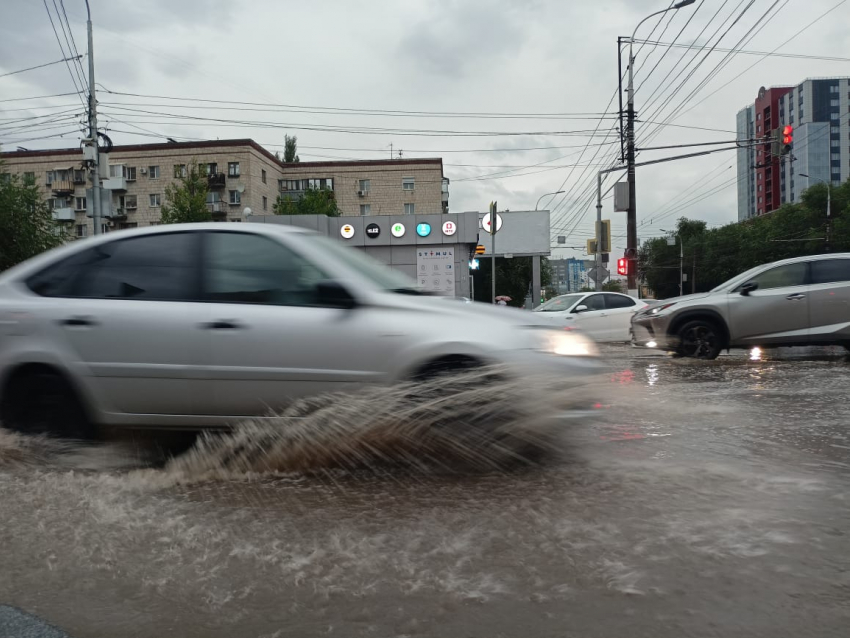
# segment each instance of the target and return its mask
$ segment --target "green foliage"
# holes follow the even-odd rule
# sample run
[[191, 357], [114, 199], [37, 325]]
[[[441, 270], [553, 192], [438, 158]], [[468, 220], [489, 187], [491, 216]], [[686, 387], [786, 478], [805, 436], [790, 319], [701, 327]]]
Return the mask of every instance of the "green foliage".
[[279, 197], [273, 207], [273, 212], [278, 215], [324, 215], [330, 217], [337, 217], [341, 214], [334, 197], [333, 190], [307, 189], [301, 198]]
[[[532, 281], [532, 257], [515, 257], [510, 259], [504, 258], [496, 258], [496, 296], [505, 295], [511, 297], [512, 301], [508, 305], [519, 307], [523, 307]], [[471, 272], [475, 278], [475, 301], [491, 302], [491, 277], [492, 267], [490, 258], [481, 258], [480, 263], [480, 270]], [[552, 273], [551, 265], [545, 258], [541, 260], [541, 287], [544, 288], [550, 285]]]
[[0, 272], [49, 249], [59, 246], [66, 240], [64, 230], [53, 220], [52, 213], [42, 199], [38, 186], [32, 181], [23, 180], [20, 175], [5, 173], [0, 162]]
[[624, 293], [624, 282], [620, 280], [609, 279], [609, 280], [603, 283], [601, 289], [606, 292], [613, 292]]
[[581, 288], [580, 288], [578, 292], [584, 293], [585, 292], [594, 292], [596, 288], [585, 286]]
[[161, 211], [161, 221], [165, 224], [201, 222], [212, 221], [212, 217], [207, 205], [208, 181], [206, 175], [202, 174], [196, 162], [192, 162], [187, 168], [187, 173], [185, 177], [180, 177], [176, 183], [169, 184], [165, 189], [165, 196]]
[[[800, 203], [786, 204], [770, 214], [708, 230], [704, 222], [680, 219], [677, 225], [677, 233], [683, 243], [684, 253], [684, 272], [689, 276], [684, 285], [684, 293], [708, 291], [741, 272], [755, 266], [786, 258], [823, 253], [825, 249], [827, 187], [823, 184], [817, 184], [804, 191]], [[639, 272], [650, 289], [660, 298], [678, 296], [679, 268], [679, 243], [668, 246], [666, 238], [655, 238], [644, 242], [639, 251]], [[850, 181], [832, 188], [831, 197], [832, 230], [830, 247], [833, 252], [850, 252]]]
[[301, 161], [297, 153], [297, 136], [293, 136], [285, 135], [285, 143], [283, 159], [283, 163], [296, 163]]

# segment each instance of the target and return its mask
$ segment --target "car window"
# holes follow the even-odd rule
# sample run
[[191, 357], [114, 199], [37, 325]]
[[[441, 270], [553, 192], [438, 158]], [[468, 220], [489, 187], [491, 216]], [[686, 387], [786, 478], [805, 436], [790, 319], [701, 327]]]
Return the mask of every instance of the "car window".
[[789, 264], [776, 267], [748, 279], [745, 283], [752, 282], [757, 282], [759, 290], [805, 285], [807, 265], [804, 261], [799, 263]]
[[584, 305], [588, 307], [588, 311], [604, 310], [604, 300], [602, 295], [596, 294], [598, 295], [589, 295], [582, 300], [580, 305]]
[[129, 238], [98, 245], [51, 266], [30, 279], [27, 283], [36, 293], [47, 296], [175, 301], [195, 298], [194, 283], [195, 235], [188, 233], [166, 233]]
[[850, 281], [850, 259], [828, 259], [811, 262], [811, 284], [819, 284]]
[[324, 272], [285, 246], [265, 236], [244, 233], [222, 232], [209, 232], [205, 236], [204, 281], [204, 298], [210, 301], [237, 303], [304, 306], [316, 304], [316, 283], [329, 278]]
[[535, 309], [533, 310], [540, 312], [554, 312], [567, 310], [573, 306], [582, 296], [581, 294], [574, 294], [570, 295], [564, 295], [555, 297], [547, 301]]
[[611, 309], [634, 307], [636, 301], [632, 298], [627, 296], [614, 294], [605, 294], [603, 295], [605, 302], [606, 308]]

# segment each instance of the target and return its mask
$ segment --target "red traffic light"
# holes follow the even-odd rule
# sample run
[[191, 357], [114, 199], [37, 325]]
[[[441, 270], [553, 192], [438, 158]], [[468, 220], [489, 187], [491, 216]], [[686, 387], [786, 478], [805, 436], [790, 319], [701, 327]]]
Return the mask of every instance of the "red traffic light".
[[617, 260], [617, 275], [628, 275], [628, 260], [625, 258], [621, 258]]
[[793, 142], [793, 126], [789, 125], [785, 125], [783, 129], [783, 145], [791, 145]]

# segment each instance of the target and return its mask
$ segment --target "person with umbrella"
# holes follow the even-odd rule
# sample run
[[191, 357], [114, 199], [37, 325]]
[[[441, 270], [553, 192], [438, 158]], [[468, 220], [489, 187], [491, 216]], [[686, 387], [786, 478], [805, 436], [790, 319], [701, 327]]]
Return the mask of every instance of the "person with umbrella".
[[497, 296], [495, 297], [496, 305], [505, 306], [506, 306], [508, 302], [512, 300], [512, 298], [508, 296], [503, 295], [501, 296]]

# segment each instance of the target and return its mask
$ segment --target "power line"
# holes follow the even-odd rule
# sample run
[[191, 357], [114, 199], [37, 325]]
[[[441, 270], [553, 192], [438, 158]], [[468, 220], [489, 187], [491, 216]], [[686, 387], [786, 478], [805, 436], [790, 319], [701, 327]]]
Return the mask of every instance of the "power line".
[[0, 75], [0, 79], [1, 78], [25, 72], [42, 68], [49, 66], [66, 62], [73, 60], [77, 60], [83, 56], [79, 56], [72, 58], [65, 58], [55, 61], [31, 67], [10, 72]]
[[[64, 97], [74, 95], [78, 95], [80, 92], [69, 92], [67, 93], [63, 93], [48, 95], [17, 98], [8, 98], [0, 100], [0, 103], [34, 100], [42, 99], [46, 99], [58, 97]], [[43, 108], [41, 107], [31, 107], [34, 108]]]
[[[69, 57], [72, 51], [77, 55], [75, 42], [73, 42], [73, 33], [69, 37], [70, 29], [69, 23], [67, 31], [66, 30], [65, 19], [64, 21], [57, 5], [56, 0], [52, 0], [63, 35], [67, 47], [69, 52]], [[77, 59], [72, 66], [76, 75], [79, 80], [82, 87], [86, 87], [85, 75], [79, 62]]]
[[[72, 56], [66, 54], [61, 41], [56, 30], [52, 15], [47, 4], [47, 0], [43, 0], [44, 7], [48, 15], [51, 25], [53, 31], [63, 57], [64, 58], [69, 58]], [[82, 99], [81, 95], [84, 91], [77, 83], [77, 79], [70, 65], [67, 61], [65, 63], [73, 84], [84, 106], [86, 101]], [[83, 82], [83, 87], [86, 85]]]
[[[770, 52], [747, 50], [737, 50], [717, 47], [713, 52], [719, 52], [740, 54], [747, 55], [757, 55], [765, 57], [776, 57], [794, 59], [805, 59], [823, 61], [850, 62], [850, 58], [843, 57], [802, 54]], [[685, 44], [673, 42], [669, 43], [648, 41], [641, 41], [651, 45], [666, 46], [669, 48], [696, 49], [701, 48], [695, 43]]]

